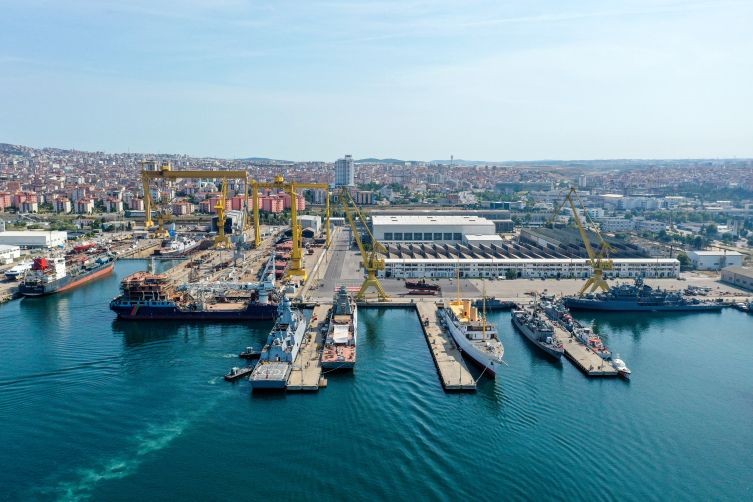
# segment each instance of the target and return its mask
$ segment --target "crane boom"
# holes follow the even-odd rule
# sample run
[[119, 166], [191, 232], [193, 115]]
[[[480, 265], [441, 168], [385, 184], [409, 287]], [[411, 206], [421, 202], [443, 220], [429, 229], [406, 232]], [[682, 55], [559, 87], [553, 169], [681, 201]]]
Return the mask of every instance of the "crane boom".
[[[555, 210], [547, 223], [547, 227], [551, 224], [566, 202], [570, 204], [585, 247], [589, 256], [589, 261], [593, 270], [593, 274], [578, 293], [581, 297], [590, 288], [589, 292], [593, 293], [598, 287], [605, 291], [609, 291], [609, 286], [603, 278], [603, 271], [613, 270], [613, 262], [609, 258], [609, 250], [616, 254], [616, 250], [605, 241], [599, 232], [574, 187], [571, 187], [561, 204]], [[594, 252], [585, 230], [581, 222], [572, 195], [575, 195], [600, 241], [600, 250], [598, 254]]]
[[349, 208], [349, 204], [352, 204], [354, 211], [361, 221], [365, 222], [355, 202], [349, 192], [347, 187], [343, 187], [339, 197], [333, 208], [333, 211], [341, 201], [343, 208], [350, 224], [357, 244], [362, 257], [361, 263], [367, 271], [367, 276], [356, 296], [356, 301], [366, 301], [366, 292], [371, 285], [377, 290], [380, 301], [387, 301], [387, 296], [375, 275], [377, 270], [383, 270], [385, 267], [384, 259], [379, 256], [379, 253], [387, 253], [386, 248], [377, 241], [366, 225], [366, 230], [372, 241], [372, 248], [370, 252], [366, 251], [362, 242], [354, 219]]

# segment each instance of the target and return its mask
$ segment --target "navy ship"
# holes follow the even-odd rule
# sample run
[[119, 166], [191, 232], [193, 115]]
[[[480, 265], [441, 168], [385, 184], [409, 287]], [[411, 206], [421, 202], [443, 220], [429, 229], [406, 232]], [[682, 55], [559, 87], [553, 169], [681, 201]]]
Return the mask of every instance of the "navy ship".
[[505, 310], [510, 309], [515, 306], [515, 302], [511, 301], [505, 301], [497, 299], [494, 297], [490, 297], [485, 299], [485, 306], [483, 299], [478, 299], [473, 302], [473, 306], [479, 309], [484, 308], [487, 310]]
[[348, 293], [346, 286], [341, 286], [335, 296], [333, 309], [329, 321], [329, 326], [321, 357], [322, 368], [329, 369], [353, 369], [356, 363], [357, 339], [357, 306], [355, 301]]
[[249, 378], [252, 388], [257, 389], [284, 389], [286, 385], [306, 329], [306, 322], [302, 313], [298, 310], [292, 308], [288, 298], [284, 297], [279, 309], [279, 315], [263, 349], [258, 362]]
[[63, 256], [57, 256], [50, 258], [35, 258], [30, 271], [26, 271], [23, 281], [19, 286], [19, 292], [25, 296], [41, 296], [60, 292], [107, 274], [113, 270], [115, 260], [107, 252], [96, 255], [78, 254], [72, 254], [67, 257]]
[[527, 307], [519, 308], [512, 312], [512, 321], [518, 329], [523, 334], [540, 349], [553, 357], [560, 359], [564, 351], [563, 345], [557, 337], [554, 325], [549, 321], [539, 306], [532, 305]]
[[683, 311], [687, 312], [706, 311], [718, 311], [725, 307], [725, 304], [684, 298], [682, 291], [672, 291], [655, 289], [645, 284], [640, 277], [635, 279], [634, 285], [624, 284], [603, 293], [586, 295], [585, 297], [565, 297], [565, 305], [570, 309], [616, 311]]

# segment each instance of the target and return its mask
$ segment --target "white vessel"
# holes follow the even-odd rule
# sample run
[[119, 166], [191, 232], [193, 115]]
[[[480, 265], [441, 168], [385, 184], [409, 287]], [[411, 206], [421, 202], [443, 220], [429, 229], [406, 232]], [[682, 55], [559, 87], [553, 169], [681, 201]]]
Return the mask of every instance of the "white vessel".
[[458, 301], [445, 302], [444, 308], [440, 310], [440, 315], [454, 340], [463, 353], [489, 373], [494, 376], [503, 363], [502, 359], [504, 352], [504, 348], [498, 337], [496, 325], [486, 322], [485, 310], [480, 318], [478, 309], [472, 306], [472, 302], [468, 300], [461, 301], [459, 293], [459, 279], [458, 282]]
[[169, 257], [182, 256], [197, 248], [201, 243], [191, 238], [183, 237], [177, 237], [170, 241], [168, 245], [155, 251], [155, 255]]
[[592, 351], [598, 355], [603, 359], [610, 359], [612, 354], [605, 346], [600, 338], [587, 327], [574, 327], [573, 333], [577, 340], [582, 343]]
[[23, 276], [27, 270], [31, 270], [32, 266], [32, 261], [24, 261], [5, 271], [6, 278], [16, 280]]
[[620, 376], [626, 379], [630, 379], [631, 371], [619, 357], [618, 353], [617, 356], [611, 360], [611, 365], [618, 371]]

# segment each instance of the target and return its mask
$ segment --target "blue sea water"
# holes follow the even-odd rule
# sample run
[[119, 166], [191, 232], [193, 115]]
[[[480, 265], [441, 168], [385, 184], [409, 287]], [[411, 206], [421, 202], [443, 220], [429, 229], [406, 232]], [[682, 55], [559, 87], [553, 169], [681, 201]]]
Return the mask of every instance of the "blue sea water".
[[168, 322], [140, 323], [117, 321], [107, 307], [123, 277], [145, 266], [143, 262], [118, 262], [114, 274], [57, 296], [13, 301], [0, 308], [0, 500], [64, 501], [179, 500], [426, 500], [753, 501], [753, 317], [735, 310], [696, 314], [579, 314], [575, 317], [593, 323], [609, 348], [620, 355], [633, 371], [633, 381], [586, 378], [567, 360], [556, 362], [544, 356], [515, 330], [506, 311], [489, 316], [499, 327], [508, 365], [495, 380], [482, 376], [476, 393], [446, 393], [442, 388], [414, 310], [360, 310], [359, 315], [359, 360], [355, 373], [328, 373], [328, 387], [314, 394], [252, 394], [247, 382], [226, 383], [221, 376], [242, 361], [236, 355], [247, 346], [260, 347], [272, 326], [270, 322], [227, 324]]

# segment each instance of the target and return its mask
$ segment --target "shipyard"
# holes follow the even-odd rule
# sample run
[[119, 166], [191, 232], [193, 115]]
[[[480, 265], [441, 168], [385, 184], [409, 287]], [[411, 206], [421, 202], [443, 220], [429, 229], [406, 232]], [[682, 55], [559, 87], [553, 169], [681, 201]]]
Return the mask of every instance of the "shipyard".
[[124, 500], [415, 501], [753, 501], [753, 365], [753, 107], [745, 55], [751, 53], [753, 6], [743, 2], [622, 2], [618, 5], [557, 2], [181, 2], [128, 0], [115, 3], [73, 2], [11, 2], [3, 9], [0, 150], [0, 488], [3, 500], [39, 502], [119, 502]]

